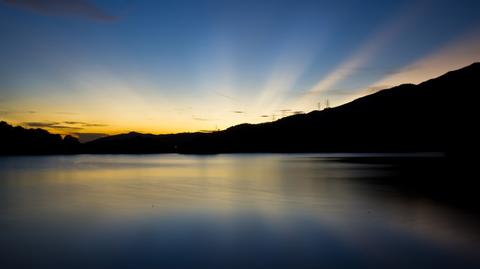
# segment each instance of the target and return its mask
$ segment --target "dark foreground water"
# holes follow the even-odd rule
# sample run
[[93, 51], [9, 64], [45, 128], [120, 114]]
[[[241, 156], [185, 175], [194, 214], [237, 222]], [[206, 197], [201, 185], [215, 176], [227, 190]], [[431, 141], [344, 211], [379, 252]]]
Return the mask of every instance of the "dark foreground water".
[[315, 155], [234, 155], [200, 156], [165, 155], [127, 156], [85, 156], [0, 157], [0, 268], [275, 268], [480, 268], [480, 229], [476, 215], [429, 195], [423, 195], [423, 189], [397, 183], [423, 179], [433, 181], [428, 170], [415, 172], [423, 167], [421, 163], [407, 174], [397, 167], [411, 158], [381, 158], [369, 156]]

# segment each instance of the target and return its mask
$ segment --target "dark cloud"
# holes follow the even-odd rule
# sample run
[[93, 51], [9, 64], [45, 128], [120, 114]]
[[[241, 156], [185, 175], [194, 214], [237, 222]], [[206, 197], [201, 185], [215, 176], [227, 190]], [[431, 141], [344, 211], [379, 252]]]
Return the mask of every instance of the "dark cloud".
[[222, 97], [235, 101], [235, 98], [234, 98], [230, 96], [217, 91], [214, 91], [215, 94]]
[[91, 123], [84, 123], [83, 126], [88, 127], [104, 127], [108, 126], [107, 124], [103, 124]]
[[282, 109], [278, 111], [281, 112], [281, 116], [284, 117], [291, 113], [292, 110], [290, 109]]
[[68, 115], [78, 115], [78, 113], [68, 112], [63, 112], [59, 111], [61, 112], [56, 112], [53, 114]]
[[208, 121], [211, 119], [196, 117], [191, 117], [195, 120], [200, 121]]
[[268, 115], [262, 115], [260, 117], [266, 118], [271, 116]]
[[246, 113], [244, 111], [240, 111], [236, 110], [238, 111], [232, 111], [232, 112], [237, 114], [241, 114]]
[[29, 127], [38, 128], [44, 128], [59, 129], [78, 130], [84, 129], [85, 128], [72, 126], [62, 125], [61, 123], [57, 122], [26, 122], [22, 124]]
[[22, 124], [28, 127], [39, 128], [64, 129], [71, 130], [81, 130], [86, 128], [84, 127], [102, 127], [109, 126], [105, 124], [91, 123], [90, 123], [79, 121], [65, 121], [61, 122], [25, 122]]
[[55, 16], [76, 16], [98, 21], [112, 22], [118, 20], [118, 17], [110, 15], [88, 0], [0, 0], [0, 2], [19, 8], [27, 9], [44, 15]]
[[385, 74], [388, 75], [395, 75], [399, 74], [413, 71], [421, 68], [423, 66], [419, 64], [415, 64], [417, 65], [414, 65], [398, 69], [391, 69], [386, 71]]
[[70, 125], [79, 125], [83, 127], [104, 127], [108, 126], [107, 124], [89, 123], [78, 121], [65, 121], [62, 123]]
[[109, 135], [102, 133], [77, 133], [79, 132], [73, 134], [78, 137], [79, 141], [83, 143], [91, 141], [104, 137], [108, 136]]
[[64, 121], [65, 124], [69, 124], [74, 125], [79, 124], [83, 124], [83, 122], [73, 121]]
[[227, 94], [222, 93], [217, 91], [214, 91], [213, 93], [224, 98], [226, 98], [235, 103], [239, 102], [237, 100], [237, 99]]

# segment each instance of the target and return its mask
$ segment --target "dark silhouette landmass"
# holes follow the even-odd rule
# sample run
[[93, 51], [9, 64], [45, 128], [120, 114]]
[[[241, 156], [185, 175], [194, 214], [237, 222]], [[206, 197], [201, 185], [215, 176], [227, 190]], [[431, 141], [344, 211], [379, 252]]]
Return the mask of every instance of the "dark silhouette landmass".
[[443, 152], [451, 156], [459, 155], [469, 150], [476, 142], [475, 129], [476, 122], [475, 96], [480, 87], [480, 62], [471, 65], [417, 85], [406, 84], [377, 92], [337, 107], [286, 117], [273, 122], [257, 124], [242, 124], [220, 131], [209, 133], [184, 133], [164, 135], [143, 134], [134, 132], [101, 138], [81, 145], [75, 138], [68, 136], [63, 139], [58, 135], [53, 135], [41, 129], [29, 130], [18, 127], [11, 127], [3, 121], [0, 126], [1, 154], [100, 153], [203, 153], [294, 152]]
[[69, 154], [82, 152], [81, 145], [76, 137], [66, 135], [63, 139], [61, 135], [56, 134], [52, 134], [45, 130], [39, 128], [35, 129], [26, 129], [20, 126], [14, 127], [1, 120], [0, 125], [0, 154], [6, 155], [41, 154]]

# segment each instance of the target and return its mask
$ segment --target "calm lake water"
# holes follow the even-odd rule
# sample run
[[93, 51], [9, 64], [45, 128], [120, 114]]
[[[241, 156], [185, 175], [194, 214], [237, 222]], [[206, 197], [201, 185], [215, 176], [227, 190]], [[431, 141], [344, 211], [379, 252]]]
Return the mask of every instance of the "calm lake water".
[[258, 155], [185, 156], [181, 155], [99, 155], [19, 157], [0, 157], [0, 268], [308, 268], [480, 268], [480, 228], [477, 216], [439, 200], [408, 191], [388, 182], [393, 178], [398, 181], [395, 168], [399, 163], [373, 156], [319, 155]]

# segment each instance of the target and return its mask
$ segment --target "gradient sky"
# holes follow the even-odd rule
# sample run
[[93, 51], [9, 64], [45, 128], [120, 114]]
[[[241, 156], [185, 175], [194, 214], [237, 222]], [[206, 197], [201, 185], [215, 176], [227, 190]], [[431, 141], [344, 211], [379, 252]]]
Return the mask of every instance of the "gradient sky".
[[408, 82], [417, 83], [480, 60], [480, 1], [279, 1], [202, 1], [198, 0], [150, 1], [117, 0], [113, 1], [61, 0], [0, 0], [0, 119], [27, 127], [41, 127], [53, 132], [76, 134], [84, 139], [95, 137], [99, 134], [112, 134], [130, 131], [161, 133], [222, 129], [243, 122], [263, 122], [299, 111], [309, 112], [328, 101], [332, 107], [377, 90]]

